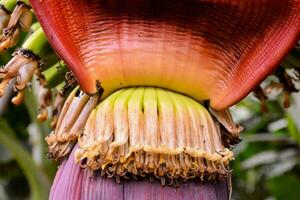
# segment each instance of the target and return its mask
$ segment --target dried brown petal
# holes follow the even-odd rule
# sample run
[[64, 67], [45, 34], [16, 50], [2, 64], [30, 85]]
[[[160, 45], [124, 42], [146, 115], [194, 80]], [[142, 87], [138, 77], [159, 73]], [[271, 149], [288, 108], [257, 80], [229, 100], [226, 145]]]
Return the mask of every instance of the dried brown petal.
[[[209, 110], [212, 114], [222, 126], [223, 127], [224, 127], [221, 132], [223, 143], [225, 143], [225, 141], [230, 141], [226, 143], [229, 143], [231, 145], [238, 143], [240, 140], [240, 132], [244, 131], [243, 130], [243, 127], [235, 123], [234, 122], [231, 115], [229, 109], [218, 111], [211, 108], [210, 110]], [[226, 144], [227, 147], [228, 144]]]

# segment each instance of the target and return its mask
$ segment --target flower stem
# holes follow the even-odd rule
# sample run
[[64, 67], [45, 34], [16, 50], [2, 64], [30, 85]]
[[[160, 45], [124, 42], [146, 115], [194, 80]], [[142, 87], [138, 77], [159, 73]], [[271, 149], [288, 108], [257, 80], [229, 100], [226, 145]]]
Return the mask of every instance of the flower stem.
[[63, 82], [65, 78], [65, 74], [68, 70], [65, 64], [61, 62], [57, 62], [56, 64], [42, 72], [45, 77], [46, 81], [47, 81], [47, 85], [50, 87], [54, 87], [58, 85], [62, 82]]
[[43, 28], [38, 28], [37, 30], [33, 32], [27, 40], [23, 43], [22, 48], [24, 48], [30, 50], [34, 53], [40, 56], [42, 56], [47, 52], [49, 52], [50, 47], [48, 43], [47, 39], [42, 29]]
[[41, 27], [38, 27], [28, 38], [23, 44], [22, 47], [23, 48], [31, 51], [38, 56], [44, 61], [46, 62], [42, 70], [44, 70], [50, 67], [56, 63], [57, 63], [59, 59], [50, 46], [44, 33]]

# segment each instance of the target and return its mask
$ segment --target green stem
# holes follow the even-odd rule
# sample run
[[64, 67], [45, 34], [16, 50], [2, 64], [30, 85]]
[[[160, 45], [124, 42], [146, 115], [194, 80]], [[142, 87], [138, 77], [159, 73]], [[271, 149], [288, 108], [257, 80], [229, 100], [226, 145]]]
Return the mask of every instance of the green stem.
[[54, 52], [50, 46], [44, 33], [41, 27], [38, 27], [27, 39], [24, 43], [23, 42], [22, 48], [30, 50], [34, 53], [39, 56], [44, 60], [46, 60], [46, 66], [42, 67], [45, 69], [46, 69], [51, 66], [59, 60], [57, 56]]
[[[58, 92], [59, 91], [63, 89], [65, 85], [65, 81], [62, 81], [62, 82], [58, 84], [55, 88]], [[67, 96], [67, 95], [66, 94], [66, 96]]]
[[30, 28], [30, 31], [32, 31], [32, 33], [35, 32], [39, 27], [40, 29], [40, 25], [39, 22], [36, 22], [32, 24]]
[[14, 0], [1, 0], [0, 3], [2, 5], [9, 11], [12, 12], [14, 9], [16, 5], [16, 2], [18, 1]]
[[28, 5], [30, 5], [30, 4], [29, 0], [18, 0], [22, 2], [23, 2]]
[[43, 49], [47, 49], [50, 47], [48, 43], [47, 39], [42, 29], [43, 28], [38, 28], [37, 30], [33, 32], [27, 40], [23, 43], [22, 48], [24, 48], [30, 50], [34, 53], [40, 56], [43, 56], [45, 50]]
[[59, 57], [51, 50], [52, 52], [42, 57], [43, 60], [45, 60], [46, 64], [42, 66], [42, 71], [46, 70], [54, 65], [58, 62], [59, 62]]
[[28, 180], [30, 186], [32, 199], [35, 200], [40, 200], [47, 199], [49, 191], [50, 185], [41, 171], [34, 162], [31, 156], [26, 149], [24, 149], [22, 145], [12, 136], [12, 132], [15, 136], [16, 135], [12, 129], [11, 129], [7, 123], [7, 122], [2, 119], [0, 121], [1, 126], [0, 131], [0, 143], [4, 145], [14, 156], [20, 167], [24, 173]]
[[59, 62], [57, 63], [51, 67], [44, 71], [43, 70], [43, 75], [45, 76], [47, 83], [48, 86], [51, 87], [51, 88], [56, 86], [62, 82], [65, 78], [65, 74], [68, 70], [65, 64], [61, 62]]

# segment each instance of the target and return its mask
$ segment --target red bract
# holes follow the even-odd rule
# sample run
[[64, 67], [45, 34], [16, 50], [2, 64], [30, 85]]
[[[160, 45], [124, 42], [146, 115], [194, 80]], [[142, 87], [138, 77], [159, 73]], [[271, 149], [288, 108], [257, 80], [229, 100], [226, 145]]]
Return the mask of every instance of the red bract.
[[147, 85], [166, 88], [180, 92], [199, 100], [210, 100], [212, 108], [223, 109], [235, 103], [247, 94], [269, 74], [274, 70], [283, 57], [294, 44], [299, 35], [300, 27], [300, 0], [283, 0], [232, 1], [166, 0], [162, 1], [152, 0], [107, 1], [59, 0], [31, 0], [32, 5], [45, 32], [54, 48], [66, 63], [70, 66], [83, 90], [88, 93], [95, 93], [100, 83], [105, 96], [122, 87]]
[[[258, 0], [254, 1], [196, 0], [113, 0], [109, 1], [103, 0], [31, 0], [32, 6], [52, 46], [73, 72], [86, 96], [77, 96], [66, 102], [61, 115], [56, 129], [47, 139], [51, 156], [58, 160], [65, 159], [75, 144], [79, 143], [75, 156], [77, 164], [74, 163], [74, 150], [67, 162], [62, 165], [58, 173], [50, 195], [50, 199], [212, 199], [227, 198], [226, 184], [222, 181], [218, 184], [210, 184], [208, 180], [220, 181], [228, 176], [229, 161], [233, 159], [233, 154], [228, 148], [237, 142], [241, 128], [233, 123], [227, 108], [243, 98], [274, 70], [288, 51], [294, 45], [300, 34], [300, 0]], [[177, 181], [188, 182], [177, 189], [152, 184], [146, 181], [124, 181], [121, 185], [113, 184], [110, 180], [93, 174], [99, 174], [110, 177], [135, 178], [154, 177], [161, 181], [162, 185], [169, 184], [174, 186]], [[89, 94], [97, 94], [97, 90], [103, 92], [101, 103], [95, 102], [88, 107], [84, 106]], [[87, 112], [76, 120], [80, 113], [76, 105], [77, 101], [82, 103], [80, 109], [86, 108]], [[206, 110], [209, 105], [201, 105], [205, 100], [210, 100], [210, 112]], [[192, 181], [205, 181], [205, 184], [190, 183]], [[215, 118], [211, 118], [210, 114], [214, 113]]]

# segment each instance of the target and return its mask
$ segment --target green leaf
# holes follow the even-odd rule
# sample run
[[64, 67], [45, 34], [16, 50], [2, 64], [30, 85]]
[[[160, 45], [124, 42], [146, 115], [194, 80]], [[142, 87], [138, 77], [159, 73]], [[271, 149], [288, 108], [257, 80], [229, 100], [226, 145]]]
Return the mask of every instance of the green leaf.
[[288, 132], [293, 139], [299, 144], [300, 144], [300, 135], [298, 131], [297, 127], [291, 116], [287, 114], [286, 118], [288, 123], [287, 127], [288, 131]]
[[298, 200], [300, 196], [300, 191], [299, 189], [300, 181], [299, 177], [295, 176], [296, 175], [288, 174], [290, 175], [280, 176], [270, 179], [267, 183], [267, 187], [273, 195], [277, 200]]
[[26, 177], [29, 183], [31, 191], [31, 196], [33, 200], [40, 200], [47, 199], [50, 187], [50, 184], [46, 177], [35, 163], [32, 158], [28, 151], [11, 135], [15, 135], [17, 134], [13, 133], [13, 129], [6, 123], [4, 119], [0, 119], [0, 143], [2, 144], [12, 153], [19, 165]]

